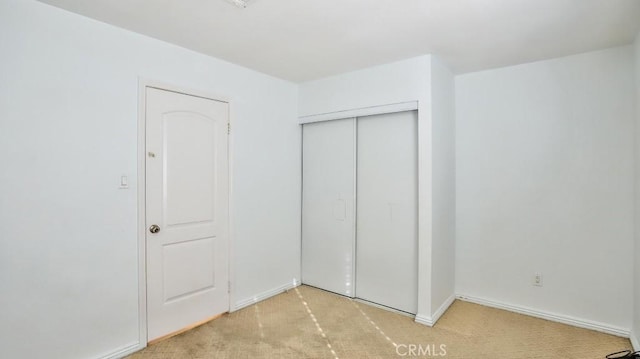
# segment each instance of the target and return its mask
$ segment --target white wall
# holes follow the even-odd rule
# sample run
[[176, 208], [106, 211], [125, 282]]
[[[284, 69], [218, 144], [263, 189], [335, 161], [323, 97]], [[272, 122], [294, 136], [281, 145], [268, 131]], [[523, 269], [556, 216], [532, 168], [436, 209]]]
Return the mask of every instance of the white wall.
[[[104, 356], [138, 342], [138, 266], [136, 229], [138, 76], [229, 97], [233, 114], [233, 198], [235, 270], [234, 297], [237, 302], [291, 282], [293, 277], [299, 277], [300, 203], [300, 133], [297, 121], [297, 86], [246, 69], [29, 0], [0, 0], [0, 223], [0, 346], [5, 357], [38, 358], [84, 358]], [[131, 189], [118, 190], [119, 176], [130, 175]]]
[[[456, 77], [456, 168], [457, 182], [456, 293], [531, 310], [535, 313], [557, 313], [560, 319], [574, 318], [579, 325], [591, 324], [623, 334], [631, 328], [633, 268], [633, 220], [634, 87], [632, 47], [620, 47], [602, 51], [464, 75]], [[533, 274], [538, 271], [543, 274], [543, 287], [532, 286]]]
[[640, 350], [640, 33], [638, 33], [635, 42], [634, 47], [636, 98], [635, 145], [635, 225], [635, 242], [634, 261], [635, 265], [634, 280], [634, 318], [631, 339], [634, 346], [635, 350]]
[[300, 84], [299, 103], [299, 117], [384, 105], [413, 101], [421, 101], [421, 105], [428, 105], [430, 101], [429, 96], [430, 80], [429, 76], [430, 56], [421, 56], [415, 58], [368, 68]]
[[454, 298], [455, 268], [455, 99], [454, 78], [451, 72], [439, 58], [433, 56], [431, 63], [431, 83], [433, 135], [433, 223], [431, 296], [432, 300], [431, 313], [432, 317], [441, 315]]

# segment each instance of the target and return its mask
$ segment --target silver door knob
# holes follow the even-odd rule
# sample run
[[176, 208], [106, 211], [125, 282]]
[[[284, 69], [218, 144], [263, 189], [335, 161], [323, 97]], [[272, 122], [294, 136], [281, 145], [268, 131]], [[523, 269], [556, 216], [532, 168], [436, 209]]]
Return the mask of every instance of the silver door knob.
[[149, 227], [149, 231], [154, 234], [159, 232], [160, 231], [160, 227], [159, 226], [154, 224]]

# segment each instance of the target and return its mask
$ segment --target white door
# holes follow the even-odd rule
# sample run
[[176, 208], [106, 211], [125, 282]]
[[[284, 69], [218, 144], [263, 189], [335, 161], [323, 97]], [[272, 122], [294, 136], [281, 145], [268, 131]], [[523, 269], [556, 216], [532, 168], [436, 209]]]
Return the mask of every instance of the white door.
[[303, 200], [302, 247], [302, 279], [303, 283], [348, 296], [354, 296], [354, 256], [355, 214], [355, 118], [303, 125]]
[[417, 172], [417, 111], [403, 112], [358, 118], [357, 169], [357, 278], [356, 297], [410, 313], [417, 313], [417, 275], [418, 271], [417, 250], [418, 211]]
[[147, 87], [146, 92], [146, 172], [147, 286], [148, 340], [160, 338], [228, 311], [229, 307], [228, 280], [228, 121], [228, 103]]

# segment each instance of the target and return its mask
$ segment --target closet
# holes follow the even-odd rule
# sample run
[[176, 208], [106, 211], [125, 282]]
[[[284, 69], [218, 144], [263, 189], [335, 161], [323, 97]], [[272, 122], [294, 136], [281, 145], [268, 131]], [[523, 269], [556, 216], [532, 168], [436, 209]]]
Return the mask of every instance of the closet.
[[302, 279], [303, 283], [347, 296], [357, 298], [405, 312], [415, 314], [417, 310], [418, 263], [417, 246], [418, 241], [417, 110], [313, 123], [303, 125], [303, 205], [302, 234]]

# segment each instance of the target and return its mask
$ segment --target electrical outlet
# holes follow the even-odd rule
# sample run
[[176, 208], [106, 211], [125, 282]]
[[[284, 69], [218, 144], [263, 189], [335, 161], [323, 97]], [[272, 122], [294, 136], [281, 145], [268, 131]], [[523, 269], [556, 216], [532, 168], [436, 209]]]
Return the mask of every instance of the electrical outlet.
[[543, 285], [543, 277], [541, 273], [535, 273], [533, 279], [533, 283], [531, 283], [535, 286], [542, 287]]

